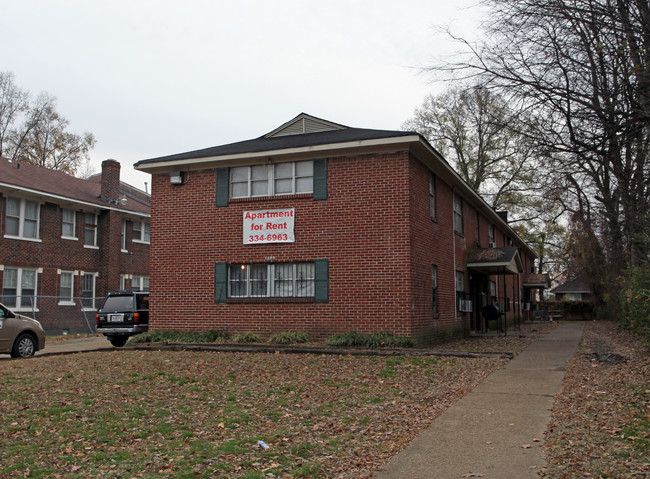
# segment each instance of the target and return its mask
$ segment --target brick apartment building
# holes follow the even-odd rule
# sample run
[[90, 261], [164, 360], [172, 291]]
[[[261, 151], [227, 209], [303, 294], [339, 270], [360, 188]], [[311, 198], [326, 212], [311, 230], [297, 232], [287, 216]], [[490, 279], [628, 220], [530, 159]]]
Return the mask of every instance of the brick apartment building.
[[152, 174], [152, 218], [150, 327], [158, 329], [222, 329], [231, 333], [253, 332], [266, 336], [279, 332], [302, 331], [317, 339], [348, 331], [389, 331], [412, 337], [421, 345], [495, 326], [481, 313], [489, 304], [510, 321], [519, 318], [536, 285], [526, 282], [536, 256], [500, 215], [475, 193], [421, 135], [411, 132], [351, 128], [303, 114], [260, 138], [138, 162], [135, 168]]
[[103, 161], [101, 173], [88, 179], [79, 179], [64, 173], [0, 157], [0, 280], [3, 304], [17, 311], [36, 316], [46, 330], [86, 331], [94, 325], [94, 312], [103, 297], [110, 291], [127, 288], [149, 289], [149, 245], [150, 195], [120, 181], [120, 164], [114, 160]]

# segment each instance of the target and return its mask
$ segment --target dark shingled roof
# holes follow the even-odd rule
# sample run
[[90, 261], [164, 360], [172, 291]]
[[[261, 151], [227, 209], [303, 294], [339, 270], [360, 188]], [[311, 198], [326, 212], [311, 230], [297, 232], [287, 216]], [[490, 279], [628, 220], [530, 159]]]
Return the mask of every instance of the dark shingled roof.
[[592, 290], [589, 284], [581, 278], [576, 278], [576, 279], [568, 281], [552, 289], [550, 293], [591, 293]]
[[523, 281], [524, 286], [542, 286], [547, 289], [550, 285], [550, 278], [548, 273], [531, 273], [526, 276]]
[[[5, 158], [0, 156], [0, 186], [5, 188], [13, 186], [31, 190], [71, 200], [96, 205], [101, 208], [107, 208], [111, 205], [101, 198], [101, 182], [94, 178], [86, 180], [74, 177], [63, 172], [21, 162], [12, 162]], [[133, 187], [121, 182], [119, 191], [127, 196], [127, 203], [123, 206], [112, 206], [121, 210], [150, 215], [150, 201], [145, 201], [144, 196], [149, 196], [143, 193], [136, 195]]]
[[473, 253], [467, 260], [468, 263], [476, 264], [485, 263], [508, 262], [513, 260], [518, 251], [517, 247], [507, 247], [503, 248], [493, 248], [481, 249]]
[[264, 137], [218, 146], [161, 157], [142, 160], [136, 163], [136, 167], [148, 163], [202, 158], [288, 149], [349, 142], [417, 135], [417, 133], [404, 131], [380, 130], [353, 128], [344, 129], [270, 137]]

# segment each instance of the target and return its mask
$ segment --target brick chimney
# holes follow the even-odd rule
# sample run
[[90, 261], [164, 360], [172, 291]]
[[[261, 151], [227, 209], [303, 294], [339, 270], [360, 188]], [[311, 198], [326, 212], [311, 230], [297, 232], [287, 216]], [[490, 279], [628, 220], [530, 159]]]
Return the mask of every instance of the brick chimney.
[[101, 196], [105, 199], [115, 202], [119, 202], [120, 193], [119, 189], [120, 181], [120, 170], [121, 166], [119, 162], [113, 159], [109, 159], [102, 162], [101, 192]]

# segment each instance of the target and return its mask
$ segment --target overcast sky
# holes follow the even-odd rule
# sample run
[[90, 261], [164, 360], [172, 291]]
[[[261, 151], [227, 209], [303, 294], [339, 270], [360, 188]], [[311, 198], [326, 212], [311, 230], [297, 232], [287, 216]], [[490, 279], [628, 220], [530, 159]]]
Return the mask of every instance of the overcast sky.
[[475, 39], [480, 15], [474, 0], [261, 1], [255, 0], [0, 0], [0, 71], [14, 72], [16, 84], [35, 95], [44, 91], [58, 98], [58, 112], [70, 121], [70, 132], [90, 131], [98, 142], [92, 153], [93, 167], [98, 172], [102, 161], [110, 157], [122, 163], [122, 179], [142, 189], [150, 176], [133, 170], [132, 164], [140, 160], [259, 137], [303, 112], [352, 127], [398, 130], [428, 93], [441, 91], [419, 69], [442, 55], [452, 54], [456, 46], [435, 27], [448, 27], [468, 39]]

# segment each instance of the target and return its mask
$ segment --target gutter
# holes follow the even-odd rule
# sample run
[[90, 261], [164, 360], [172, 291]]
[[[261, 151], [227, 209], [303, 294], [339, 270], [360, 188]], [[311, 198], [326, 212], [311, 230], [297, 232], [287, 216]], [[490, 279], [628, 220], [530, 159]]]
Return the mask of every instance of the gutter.
[[73, 198], [67, 197], [32, 189], [10, 184], [0, 182], [0, 186], [12, 190], [29, 193], [42, 198], [46, 198], [65, 202], [97, 209], [116, 211], [122, 213], [145, 218], [150, 218], [149, 214], [137, 212], [132, 210], [125, 209], [111, 206], [107, 204], [92, 203], [87, 201], [78, 200]]

